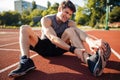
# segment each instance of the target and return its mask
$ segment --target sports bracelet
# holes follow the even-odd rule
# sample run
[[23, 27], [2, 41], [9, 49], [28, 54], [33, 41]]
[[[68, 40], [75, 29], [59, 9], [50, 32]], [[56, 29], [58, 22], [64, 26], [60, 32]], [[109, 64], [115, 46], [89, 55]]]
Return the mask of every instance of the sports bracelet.
[[71, 46], [70, 45], [69, 51], [73, 53], [74, 53], [74, 51], [76, 48], [77, 47]]

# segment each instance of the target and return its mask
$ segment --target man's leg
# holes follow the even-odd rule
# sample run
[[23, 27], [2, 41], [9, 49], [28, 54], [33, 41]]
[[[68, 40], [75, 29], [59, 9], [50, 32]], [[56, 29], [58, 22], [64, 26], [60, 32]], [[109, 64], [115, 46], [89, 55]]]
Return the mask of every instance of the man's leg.
[[36, 34], [32, 31], [31, 27], [27, 25], [24, 25], [20, 27], [20, 31], [19, 35], [20, 33], [19, 39], [21, 54], [20, 63], [18, 68], [10, 72], [8, 76], [11, 77], [16, 77], [24, 75], [29, 71], [35, 69], [35, 67], [34, 63], [29, 57], [29, 48], [31, 44], [33, 47], [34, 47], [38, 41], [38, 38]]
[[[79, 34], [77, 33], [75, 28], [68, 28], [68, 30], [67, 28], [63, 34], [61, 39], [68, 43], [70, 42], [72, 46], [74, 46], [81, 49], [82, 50], [78, 53], [74, 53], [76, 54], [78, 58], [80, 58], [82, 62], [86, 63], [86, 60], [88, 56], [89, 58], [89, 54], [87, 52], [83, 52], [82, 49], [86, 49], [84, 47], [82, 38], [87, 36], [86, 35], [84, 32], [84, 35], [83, 32], [80, 31]], [[82, 37], [81, 39], [81, 34], [83, 34], [82, 36]]]
[[[102, 55], [99, 49], [98, 48], [98, 52], [97, 50], [96, 53], [92, 55], [90, 55], [85, 52], [80, 51], [80, 52], [75, 53], [78, 57], [79, 58], [83, 61], [83, 62], [88, 64], [88, 67], [91, 73], [95, 76], [100, 76], [103, 72], [103, 70], [106, 64], [106, 61], [104, 59], [106, 58], [102, 58], [107, 55], [108, 55], [109, 57], [111, 50], [110, 52], [109, 48], [107, 52], [109, 53], [106, 53], [106, 55]], [[84, 47], [82, 43], [84, 40], [85, 42], [85, 36], [86, 38], [87, 34], [80, 30], [76, 28], [68, 28], [64, 33], [62, 36], [62, 39], [66, 42], [68, 42], [69, 39], [73, 46], [74, 46], [81, 49], [84, 49]]]
[[20, 27], [20, 31], [19, 42], [20, 46], [21, 56], [27, 55], [25, 56], [29, 57], [29, 48], [31, 44], [33, 47], [34, 47], [38, 41], [38, 37], [34, 32], [31, 27], [27, 25], [24, 25]]
[[[107, 42], [103, 42], [103, 43], [100, 41], [102, 45], [103, 44], [105, 45], [103, 46], [107, 49], [105, 51], [101, 51], [100, 47], [97, 51], [96, 49], [96, 53], [89, 57], [88, 56], [87, 62], [90, 72], [93, 72], [91, 73], [95, 76], [100, 76], [102, 74], [108, 60], [111, 54], [111, 50], [109, 44]], [[79, 36], [80, 34], [81, 39], [84, 41], [85, 40], [85, 36], [86, 34], [82, 31], [80, 29], [76, 28], [75, 31], [76, 31]]]

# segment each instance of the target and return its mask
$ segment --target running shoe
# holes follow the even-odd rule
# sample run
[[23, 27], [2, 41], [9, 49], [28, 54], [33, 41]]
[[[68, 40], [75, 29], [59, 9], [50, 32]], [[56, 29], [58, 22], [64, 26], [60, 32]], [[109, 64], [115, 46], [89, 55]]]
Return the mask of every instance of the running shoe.
[[17, 77], [25, 75], [28, 71], [34, 70], [36, 68], [33, 62], [30, 58], [26, 58], [28, 59], [23, 59], [21, 60], [18, 68], [12, 71], [7, 75], [10, 77]]
[[95, 53], [97, 54], [94, 54], [87, 59], [88, 67], [91, 73], [95, 76], [99, 76], [103, 73], [103, 69], [104, 69], [109, 58], [111, 54], [111, 49], [108, 43], [105, 43], [106, 52], [105, 50], [103, 53], [98, 49], [99, 50]]

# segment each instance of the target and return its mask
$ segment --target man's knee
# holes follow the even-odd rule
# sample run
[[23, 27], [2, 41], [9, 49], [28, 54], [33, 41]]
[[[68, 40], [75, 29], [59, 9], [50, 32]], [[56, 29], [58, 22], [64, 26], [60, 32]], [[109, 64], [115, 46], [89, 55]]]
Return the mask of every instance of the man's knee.
[[20, 26], [20, 33], [24, 33], [28, 31], [30, 28], [30, 26], [28, 25], [24, 25]]
[[68, 28], [65, 30], [65, 34], [66, 32], [69, 36], [70, 35], [74, 32], [74, 28]]

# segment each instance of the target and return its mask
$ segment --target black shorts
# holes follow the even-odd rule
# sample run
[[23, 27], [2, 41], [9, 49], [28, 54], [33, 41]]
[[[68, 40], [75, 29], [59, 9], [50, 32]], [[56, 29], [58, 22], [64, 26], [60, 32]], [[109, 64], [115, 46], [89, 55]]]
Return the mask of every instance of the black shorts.
[[30, 50], [32, 50], [36, 52], [40, 55], [45, 57], [49, 57], [47, 56], [51, 57], [55, 56], [59, 56], [65, 53], [66, 51], [67, 53], [67, 51], [60, 48], [51, 43], [52, 42], [48, 39], [43, 39], [42, 41], [39, 37], [38, 39], [39, 39], [37, 44], [34, 46], [36, 47], [30, 46]]

